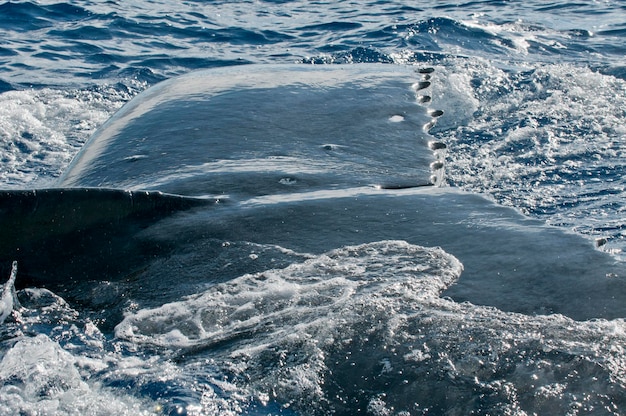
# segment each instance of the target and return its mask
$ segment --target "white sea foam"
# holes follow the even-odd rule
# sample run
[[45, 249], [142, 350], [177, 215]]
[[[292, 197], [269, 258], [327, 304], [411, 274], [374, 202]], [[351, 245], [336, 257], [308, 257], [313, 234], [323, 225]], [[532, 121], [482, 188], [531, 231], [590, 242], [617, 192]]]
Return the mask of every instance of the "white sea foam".
[[10, 91], [0, 94], [0, 148], [2, 155], [0, 162], [0, 181], [3, 187], [23, 188], [30, 186], [45, 186], [60, 174], [74, 155], [95, 129], [107, 120], [113, 112], [134, 95], [137, 91], [105, 87], [97, 89], [73, 90], [60, 90], [49, 88], [37, 90]]
[[[240, 388], [239, 397], [255, 397], [257, 401], [275, 400], [283, 406], [313, 414], [342, 413], [348, 401], [361, 403], [373, 412], [390, 410], [411, 412], [446, 408], [453, 399], [461, 414], [477, 410], [506, 414], [563, 414], [570, 408], [617, 408], [626, 387], [626, 361], [622, 355], [626, 325], [622, 320], [610, 321], [576, 322], [559, 315], [531, 317], [439, 298], [439, 293], [454, 282], [463, 268], [457, 260], [440, 249], [415, 246], [399, 241], [385, 241], [340, 249], [288, 267], [240, 277], [193, 296], [152, 309], [145, 309], [130, 313], [116, 329], [116, 336], [137, 345], [164, 348], [177, 357], [182, 366], [195, 368], [208, 360]], [[477, 390], [484, 391], [483, 401], [478, 405], [469, 399]], [[449, 380], [455, 380], [453, 391], [449, 389]]]
[[452, 59], [449, 65], [438, 69], [438, 82], [433, 84], [433, 98], [446, 113], [456, 115], [448, 119], [441, 117], [432, 133], [449, 146], [447, 169], [447, 180], [456, 186], [493, 195], [498, 202], [516, 207], [529, 214], [545, 216], [549, 223], [568, 227], [594, 238], [609, 238], [605, 249], [619, 252], [624, 248], [623, 213], [626, 202], [623, 196], [624, 182], [621, 174], [626, 148], [622, 139], [625, 133], [626, 81], [569, 64], [543, 64], [530, 66], [525, 70], [511, 72], [479, 59], [463, 60]]
[[[82, 317], [60, 297], [45, 289], [27, 289], [17, 292], [24, 307], [0, 326], [0, 336], [3, 341], [0, 366], [0, 414], [85, 415], [149, 415], [176, 412], [182, 408], [164, 398], [150, 396], [150, 385], [160, 382], [173, 384], [181, 378], [180, 369], [173, 363], [160, 361], [158, 356], [139, 357], [125, 352], [131, 346], [107, 344], [104, 336], [92, 322]], [[216, 414], [237, 414], [230, 411], [229, 402], [217, 396], [208, 384], [201, 388], [206, 409], [219, 409]]]
[[147, 343], [176, 348], [210, 345], [247, 332], [265, 332], [264, 328], [277, 327], [282, 332], [292, 325], [301, 328], [340, 313], [352, 303], [361, 301], [367, 297], [389, 296], [393, 294], [404, 300], [436, 296], [457, 278], [462, 268], [458, 261], [440, 249], [427, 249], [402, 242], [383, 242], [360, 246], [343, 248], [301, 263], [296, 263], [284, 269], [270, 270], [258, 274], [246, 275], [179, 302], [174, 302], [152, 310], [143, 310], [128, 316], [116, 329], [116, 336], [138, 343]]
[[6, 353], [0, 363], [0, 413], [7, 415], [13, 414], [98, 415], [132, 415], [153, 414], [147, 403], [121, 392], [100, 387], [97, 383], [90, 383], [87, 376], [82, 375], [80, 363], [72, 354], [44, 335], [39, 335], [32, 338], [25, 338], [21, 340]]

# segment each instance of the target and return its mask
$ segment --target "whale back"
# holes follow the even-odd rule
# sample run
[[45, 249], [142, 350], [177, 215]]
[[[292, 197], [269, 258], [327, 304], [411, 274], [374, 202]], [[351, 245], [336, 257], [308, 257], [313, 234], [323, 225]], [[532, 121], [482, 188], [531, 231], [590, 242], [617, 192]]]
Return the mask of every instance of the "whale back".
[[[124, 298], [159, 305], [196, 292], [200, 287], [236, 279], [242, 275], [280, 268], [338, 248], [395, 240], [425, 247], [439, 247], [459, 260], [464, 269], [462, 275], [441, 294], [455, 299], [522, 313], [562, 313], [576, 319], [625, 317], [626, 280], [620, 278], [624, 265], [582, 237], [525, 217], [510, 207], [499, 206], [484, 197], [449, 187], [427, 186], [441, 182], [445, 145], [433, 141], [427, 130], [441, 113], [425, 107], [429, 72], [394, 65], [298, 66], [248, 66], [201, 71], [156, 85], [133, 99], [94, 134], [57, 184], [58, 189], [0, 192], [0, 273], [16, 259], [21, 267], [16, 284], [48, 287], [89, 304], [84, 295], [110, 281], [124, 296], [113, 296], [105, 309], [97, 299], [98, 310], [119, 311]], [[102, 318], [116, 323], [120, 316]]]

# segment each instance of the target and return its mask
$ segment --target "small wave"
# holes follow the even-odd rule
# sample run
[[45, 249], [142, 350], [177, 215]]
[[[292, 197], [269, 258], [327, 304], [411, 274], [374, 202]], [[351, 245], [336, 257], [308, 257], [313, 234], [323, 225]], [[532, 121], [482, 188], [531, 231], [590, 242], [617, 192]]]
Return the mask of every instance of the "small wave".
[[[116, 329], [117, 336], [136, 345], [158, 347], [182, 366], [190, 369], [209, 362], [245, 396], [261, 401], [274, 400], [283, 407], [312, 414], [352, 414], [357, 409], [368, 408], [373, 411], [434, 411], [445, 414], [452, 406], [463, 413], [528, 412], [560, 414], [584, 401], [586, 407], [621, 408], [626, 365], [621, 347], [626, 329], [623, 321], [576, 322], [557, 315], [532, 317], [440, 298], [438, 294], [456, 280], [462, 268], [456, 259], [439, 249], [414, 246], [398, 241], [385, 241], [338, 249], [298, 264], [241, 277], [214, 286], [204, 292], [152, 309], [143, 309], [129, 314]], [[454, 401], [449, 397], [451, 379], [454, 386]], [[480, 402], [475, 400], [475, 391], [483, 391]]]
[[8, 2], [0, 5], [0, 26], [5, 29], [10, 29], [22, 31], [29, 31], [53, 26], [60, 22], [67, 22], [75, 20], [80, 20], [89, 17], [88, 11], [80, 7], [65, 3], [60, 3], [48, 5], [42, 5], [30, 2], [22, 2], [18, 3]]
[[[398, 301], [418, 300], [424, 297], [436, 296], [457, 278], [462, 268], [456, 259], [439, 249], [427, 249], [401, 242], [381, 242], [335, 250], [323, 256], [289, 266], [285, 269], [271, 270], [253, 275], [248, 275], [214, 287], [208, 291], [183, 302], [170, 304], [155, 310], [142, 311], [133, 316], [128, 316], [116, 329], [117, 336], [139, 343], [152, 343], [173, 348], [205, 346], [222, 342], [235, 336], [239, 338], [242, 333], [254, 333], [257, 337], [268, 328], [272, 338], [276, 336], [272, 328], [277, 327], [281, 332], [290, 325], [306, 326], [308, 322], [317, 322], [320, 317], [327, 314], [336, 315], [353, 303], [365, 302], [362, 297], [392, 296], [391, 291], [400, 297]], [[204, 316], [198, 322], [197, 316]]]

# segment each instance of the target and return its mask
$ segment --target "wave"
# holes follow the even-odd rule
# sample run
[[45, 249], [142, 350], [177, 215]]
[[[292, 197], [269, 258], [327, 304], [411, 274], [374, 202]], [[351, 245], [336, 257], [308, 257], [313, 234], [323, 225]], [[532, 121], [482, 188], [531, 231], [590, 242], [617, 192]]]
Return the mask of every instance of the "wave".
[[[372, 414], [433, 412], [566, 414], [572, 408], [591, 413], [600, 408], [617, 414], [625, 404], [626, 372], [623, 349], [626, 327], [624, 319], [577, 322], [559, 315], [528, 316], [441, 298], [442, 290], [454, 284], [463, 267], [453, 256], [438, 248], [421, 247], [401, 241], [380, 241], [354, 246], [345, 246], [317, 256], [304, 256], [283, 268], [268, 269], [212, 284], [196, 294], [154, 307], [131, 306], [116, 330], [117, 339], [105, 337], [94, 323], [70, 307], [64, 300], [44, 289], [25, 289], [17, 292], [21, 305], [0, 329], [3, 343], [13, 339], [0, 364], [0, 408], [7, 413], [48, 412], [79, 414], [86, 409], [95, 414], [212, 413], [235, 415], [244, 413], [321, 414], [353, 414], [360, 409]], [[104, 285], [95, 296], [106, 295]]]
[[[211, 356], [211, 367], [236, 386], [261, 401], [270, 399], [307, 414], [349, 414], [359, 407], [378, 415], [391, 410], [413, 412], [427, 409], [444, 413], [453, 406], [463, 413], [513, 412], [564, 413], [584, 396], [585, 408], [622, 405], [621, 393], [614, 391], [615, 384], [624, 386], [626, 376], [619, 346], [625, 330], [624, 321], [575, 322], [561, 316], [530, 316], [504, 313], [495, 309], [455, 303], [438, 295], [457, 279], [462, 267], [455, 258], [439, 249], [425, 248], [398, 241], [384, 241], [339, 249], [286, 268], [242, 276], [177, 302], [128, 314], [116, 330], [117, 336], [134, 344], [157, 347], [185, 367], [194, 368]], [[475, 391], [483, 391], [482, 400], [475, 401]], [[452, 394], [445, 386], [455, 379]]]
[[[240, 62], [258, 63], [329, 62], [416, 62], [443, 57], [481, 57], [498, 63], [567, 61], [598, 64], [607, 59], [614, 65], [621, 65], [623, 32], [621, 24], [610, 8], [588, 7], [582, 4], [545, 9], [542, 4], [509, 5], [505, 8], [493, 9], [486, 3], [469, 3], [460, 8], [454, 3], [442, 3], [430, 8], [416, 8], [400, 2], [365, 1], [362, 8], [338, 5], [321, 10], [307, 3], [296, 2], [287, 7], [283, 4], [265, 3], [243, 8], [229, 2], [182, 5], [172, 14], [166, 4], [135, 2], [132, 7], [121, 3], [71, 5], [67, 3], [44, 5], [28, 2], [3, 4], [0, 24], [6, 35], [0, 56], [7, 56], [4, 69], [16, 85], [67, 85], [69, 81], [80, 87], [96, 79], [117, 82], [130, 73], [140, 77], [144, 70], [151, 70], [157, 78], [139, 79], [150, 83], [197, 69]], [[25, 33], [31, 40], [27, 49], [20, 44]], [[583, 16], [593, 16], [592, 26]], [[599, 24], [603, 30], [594, 31]]]

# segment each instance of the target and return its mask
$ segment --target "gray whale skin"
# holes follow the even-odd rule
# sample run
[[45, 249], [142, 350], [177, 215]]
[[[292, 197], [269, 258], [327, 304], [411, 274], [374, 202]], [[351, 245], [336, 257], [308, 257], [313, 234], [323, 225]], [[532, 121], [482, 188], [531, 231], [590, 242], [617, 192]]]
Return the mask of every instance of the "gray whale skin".
[[[228, 256], [225, 250], [233, 244], [282, 247], [283, 252], [320, 253], [343, 246], [383, 240], [404, 240], [416, 245], [439, 246], [462, 261], [465, 269], [458, 282], [442, 293], [454, 299], [528, 314], [561, 313], [577, 319], [626, 317], [626, 289], [619, 262], [583, 238], [523, 216], [513, 209], [499, 206], [483, 197], [441, 185], [446, 148], [427, 132], [441, 112], [429, 109], [428, 86], [436, 80], [436, 71], [396, 65], [362, 64], [325, 66], [295, 65], [248, 65], [200, 71], [160, 83], [135, 97], [93, 135], [52, 189], [0, 191], [0, 261], [6, 277], [12, 261], [19, 261], [18, 283], [71, 291], [72, 287], [106, 281], [131, 283], [155, 297], [176, 286], [190, 287], [202, 280], [223, 280], [277, 265]], [[236, 264], [229, 272], [216, 273], [227, 265]]]

